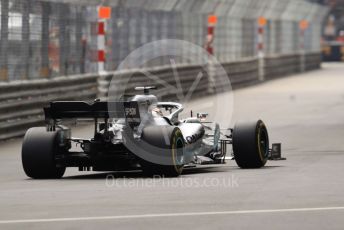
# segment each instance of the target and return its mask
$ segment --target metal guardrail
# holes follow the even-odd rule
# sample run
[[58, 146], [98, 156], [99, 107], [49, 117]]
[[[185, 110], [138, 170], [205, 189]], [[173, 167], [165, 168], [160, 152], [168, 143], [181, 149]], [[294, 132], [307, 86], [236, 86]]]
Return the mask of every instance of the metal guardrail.
[[282, 55], [266, 57], [264, 63], [265, 63], [264, 67], [265, 71], [265, 79], [267, 80], [281, 77], [303, 72], [304, 71], [308, 71], [321, 68], [321, 53], [310, 53], [305, 55], [299, 54]]
[[[148, 85], [152, 84], [156, 86], [157, 82], [151, 76], [157, 76], [162, 81], [177, 88], [176, 81], [174, 77], [175, 72], [177, 72], [181, 82], [182, 87], [179, 91], [187, 92], [190, 88], [199, 74], [202, 73], [203, 76], [196, 89], [193, 94], [194, 97], [209, 95], [209, 72], [211, 72], [211, 66], [189, 65], [178, 65], [175, 70], [170, 67], [162, 67], [143, 70], [142, 69], [136, 70], [131, 70], [100, 76], [98, 83], [99, 83], [99, 97], [103, 99], [108, 98], [108, 91], [110, 84], [117, 85], [124, 85], [125, 83], [127, 89], [126, 94], [134, 94], [133, 89], [138, 85]], [[252, 58], [239, 61], [224, 63], [222, 65], [224, 69], [227, 73], [232, 86], [235, 88], [240, 86], [254, 83], [258, 81], [258, 58]], [[164, 88], [156, 92], [157, 96], [163, 99], [175, 99], [174, 95], [179, 92], [174, 91], [170, 91]], [[227, 85], [216, 85], [217, 88], [229, 88]], [[110, 95], [114, 97], [119, 95]]]
[[282, 55], [266, 57], [265, 60], [265, 79], [271, 79], [289, 75], [301, 72], [301, 57], [302, 56], [293, 54], [291, 55], [286, 55], [280, 56]]
[[65, 78], [63, 77], [50, 80], [41, 80], [25, 81], [6, 83], [0, 84], [0, 112], [0, 140], [21, 136], [25, 133], [27, 129], [34, 126], [38, 126], [43, 124], [43, 108], [49, 101], [60, 100], [95, 100], [97, 93], [97, 76], [91, 75], [84, 75]]
[[309, 53], [311, 54], [307, 54], [305, 58], [305, 71], [309, 71], [319, 69], [321, 68], [322, 58], [321, 54], [319, 53]]
[[[215, 83], [216, 87], [226, 91], [230, 87], [226, 85], [220, 85], [219, 81], [211, 82], [209, 76], [207, 67], [196, 65], [181, 65], [173, 69], [170, 67], [162, 67], [143, 70], [128, 70], [101, 75], [86, 75], [70, 77], [62, 77], [50, 80], [39, 80], [4, 83], [0, 84], [0, 140], [22, 136], [28, 128], [43, 125], [43, 107], [51, 101], [58, 100], [88, 100], [93, 101], [96, 97], [107, 98], [110, 82], [121, 87], [126, 87], [125, 94], [136, 94], [133, 90], [137, 85], [157, 85], [153, 77], [146, 76], [155, 76], [165, 82], [176, 87], [176, 82], [174, 76], [175, 71], [177, 71], [182, 85], [181, 89], [184, 93], [188, 91], [198, 75], [202, 72], [203, 76], [192, 96], [198, 97], [207, 96], [211, 94], [209, 90], [210, 85]], [[229, 76], [233, 88], [254, 84], [259, 82], [259, 65], [257, 57], [238, 61], [221, 64]], [[265, 57], [265, 68], [266, 80], [291, 74], [301, 72], [300, 55], [283, 55], [285, 56]], [[312, 70], [320, 67], [321, 59], [321, 54], [315, 53], [305, 55], [305, 70]], [[176, 91], [173, 89], [167, 89], [164, 87], [156, 92], [157, 96], [162, 100], [171, 100], [176, 99]]]
[[224, 63], [223, 66], [225, 69], [230, 79], [231, 84], [233, 89], [253, 84], [258, 82], [258, 75], [259, 71], [258, 58], [249, 58], [251, 59], [246, 59], [239, 61], [227, 63]]
[[[163, 67], [147, 69], [130, 70], [119, 72], [114, 73], [109, 75], [100, 76], [99, 81], [99, 97], [103, 99], [108, 98], [108, 91], [111, 81], [111, 84], [120, 86], [125, 85], [126, 87], [125, 94], [129, 95], [136, 94], [133, 90], [136, 86], [141, 85], [156, 85], [158, 82], [154, 80], [154, 76], [160, 79], [162, 84], [174, 86], [176, 88], [177, 88], [176, 81], [174, 77], [174, 72], [176, 71], [180, 77], [181, 84], [182, 88], [177, 89], [179, 90], [185, 92], [189, 89], [199, 73], [201, 73], [204, 75], [195, 92], [195, 94], [199, 95], [206, 90], [208, 86], [207, 75], [202, 66], [196, 65], [181, 65], [173, 69], [170, 67]], [[164, 87], [157, 87], [161, 89], [154, 92], [159, 98], [164, 99], [174, 99], [173, 95], [177, 93], [175, 90]], [[121, 96], [112, 94], [111, 97]]]
[[[201, 71], [205, 76], [199, 84], [193, 96], [200, 96], [209, 95], [209, 84], [207, 73], [202, 66], [196, 65], [180, 65], [174, 70], [169, 67], [162, 67], [144, 70], [129, 70], [102, 76], [99, 79], [99, 96], [104, 99], [108, 97], [108, 91], [111, 79], [113, 85], [126, 85], [127, 90], [125, 94], [133, 94], [136, 92], [130, 91], [138, 85], [143, 85], [156, 84], [151, 78], [146, 76], [148, 71], [152, 76], [157, 76], [164, 82], [176, 86], [174, 75], [174, 71], [177, 71], [181, 79], [183, 92], [187, 91], [190, 88], [196, 77]], [[306, 71], [320, 68], [321, 58], [321, 54], [317, 53], [311, 53], [304, 56], [304, 63], [302, 64], [302, 59], [300, 54], [286, 55], [280, 55], [265, 57], [264, 66], [265, 79], [267, 80], [280, 77], [302, 72], [302, 67]], [[258, 58], [249, 58], [244, 60], [225, 63], [221, 63], [228, 75], [232, 88], [236, 88], [241, 87], [259, 82], [259, 62]], [[164, 89], [156, 92], [160, 98], [169, 99], [176, 99], [172, 96], [178, 92], [170, 92]], [[226, 88], [228, 86], [220, 86]]]

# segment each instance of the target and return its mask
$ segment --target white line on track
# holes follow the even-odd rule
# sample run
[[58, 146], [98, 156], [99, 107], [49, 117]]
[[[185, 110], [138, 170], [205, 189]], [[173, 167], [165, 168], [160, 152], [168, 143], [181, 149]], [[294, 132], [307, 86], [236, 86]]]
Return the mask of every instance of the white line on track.
[[312, 212], [335, 211], [344, 211], [344, 207], [322, 207], [318, 208], [306, 208], [284, 209], [257, 210], [230, 211], [208, 212], [199, 212], [177, 213], [155, 214], [129, 215], [115, 216], [84, 217], [64, 218], [31, 219], [15, 220], [0, 220], [0, 224], [13, 224], [34, 223], [60, 222], [86, 221], [111, 220], [136, 219], [147, 219], [165, 217], [179, 217], [202, 216], [206, 216], [227, 215], [250, 214], [282, 213], [303, 212]]

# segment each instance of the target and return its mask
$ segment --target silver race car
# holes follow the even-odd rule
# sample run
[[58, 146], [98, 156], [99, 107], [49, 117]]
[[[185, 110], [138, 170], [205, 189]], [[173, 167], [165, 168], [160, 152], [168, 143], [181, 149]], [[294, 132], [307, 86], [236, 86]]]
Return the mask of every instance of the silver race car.
[[[191, 114], [190, 118], [180, 120], [180, 115], [184, 109], [181, 104], [170, 102], [159, 102], [156, 96], [150, 94], [150, 90], [156, 87], [138, 87], [137, 90], [143, 91], [143, 95], [128, 97], [119, 102], [102, 102], [98, 100], [91, 104], [84, 102], [51, 102], [49, 107], [45, 108], [46, 127], [30, 128], [24, 138], [22, 149], [22, 162], [24, 170], [27, 176], [36, 179], [54, 179], [63, 177], [66, 167], [77, 167], [81, 171], [109, 171], [142, 170], [146, 176], [161, 175], [168, 177], [176, 177], [182, 174], [184, 168], [200, 165], [220, 165], [234, 159], [240, 168], [259, 168], [264, 167], [268, 160], [281, 160], [281, 144], [275, 144], [270, 148], [267, 128], [261, 120], [253, 122], [239, 123], [232, 129], [220, 129], [219, 123], [205, 122], [206, 114]], [[94, 136], [89, 139], [72, 138], [70, 129], [65, 126], [71, 120], [86, 120], [92, 119], [94, 123]]]

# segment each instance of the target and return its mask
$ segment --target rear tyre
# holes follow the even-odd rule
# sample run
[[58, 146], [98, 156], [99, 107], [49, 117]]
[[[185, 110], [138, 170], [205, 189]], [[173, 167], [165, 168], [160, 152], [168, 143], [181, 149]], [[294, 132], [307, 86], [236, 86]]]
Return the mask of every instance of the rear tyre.
[[260, 119], [259, 121], [244, 123], [238, 123], [235, 127], [233, 133], [233, 147], [234, 157], [236, 162], [238, 166], [244, 169], [249, 169], [260, 168], [265, 166], [267, 162], [269, 153], [269, 140], [267, 128], [263, 122]]
[[149, 177], [156, 176], [177, 177], [181, 175], [183, 171], [184, 165], [184, 149], [185, 145], [184, 138], [180, 129], [175, 127], [169, 126], [155, 126], [153, 127], [148, 127], [143, 130], [142, 139], [146, 147], [143, 147], [143, 151], [149, 152], [151, 155], [149, 156], [158, 156], [154, 159], [162, 158], [162, 164], [157, 164], [156, 162], [152, 163], [150, 159], [144, 159], [140, 158], [140, 164], [142, 168], [144, 174]]
[[56, 167], [55, 157], [58, 152], [58, 146], [57, 142], [58, 132], [47, 132], [45, 127], [40, 127], [38, 128], [32, 128], [28, 130], [24, 138], [22, 149], [22, 162], [23, 168], [27, 176], [34, 179], [58, 179], [62, 178], [65, 172], [65, 167]]

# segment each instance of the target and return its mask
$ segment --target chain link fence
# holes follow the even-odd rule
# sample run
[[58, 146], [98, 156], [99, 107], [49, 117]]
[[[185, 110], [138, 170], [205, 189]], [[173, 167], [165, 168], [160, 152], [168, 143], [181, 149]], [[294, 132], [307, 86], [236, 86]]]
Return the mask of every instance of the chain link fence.
[[[306, 53], [320, 52], [320, 45], [322, 22], [327, 13], [327, 8], [320, 5], [303, 0], [154, 0], [110, 0], [104, 2], [112, 8], [112, 17], [107, 21], [106, 30], [106, 70], [111, 71], [115, 70], [120, 62], [132, 51], [146, 43], [162, 39], [176, 39], [185, 40], [204, 47], [207, 41], [208, 23], [208, 15], [213, 14], [218, 15], [218, 22], [215, 29], [214, 40], [214, 54], [222, 63], [257, 56], [257, 18], [264, 15], [268, 20], [264, 35], [265, 51], [266, 55], [290, 54], [299, 52], [301, 39], [299, 25], [300, 20], [307, 20], [310, 24], [305, 33], [305, 49]], [[7, 81], [55, 77], [97, 72], [98, 68], [97, 61], [97, 26], [98, 19], [97, 6], [105, 1], [76, 1], [1, 0], [0, 19], [1, 28], [0, 53], [0, 81]], [[147, 63], [147, 67], [171, 64], [167, 56]], [[177, 64], [197, 64], [203, 60], [188, 60], [176, 59]], [[157, 47], [157, 52], [164, 47]]]

